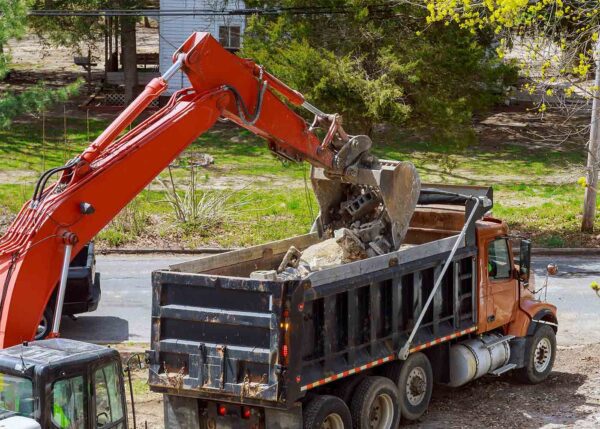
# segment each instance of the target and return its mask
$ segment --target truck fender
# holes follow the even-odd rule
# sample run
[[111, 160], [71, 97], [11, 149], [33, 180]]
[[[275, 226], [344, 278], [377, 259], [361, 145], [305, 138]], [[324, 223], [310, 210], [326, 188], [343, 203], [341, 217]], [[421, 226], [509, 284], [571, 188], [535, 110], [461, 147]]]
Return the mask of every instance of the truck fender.
[[556, 332], [557, 328], [556, 307], [551, 304], [527, 298], [521, 299], [521, 301], [516, 313], [515, 319], [509, 324], [507, 334], [517, 337], [532, 335], [541, 323], [540, 321], [551, 323]]
[[556, 333], [558, 329], [558, 322], [556, 317], [554, 313], [550, 309], [546, 308], [536, 313], [529, 324], [527, 331], [527, 336], [532, 336], [540, 325], [545, 324], [550, 325], [555, 332]]
[[556, 333], [558, 326], [556, 316], [552, 309], [548, 308], [545, 308], [536, 312], [528, 323], [527, 329], [524, 335], [520, 335], [510, 341], [511, 354], [509, 363], [516, 365], [516, 368], [522, 368], [527, 365], [526, 358], [531, 346], [532, 337], [537, 329], [545, 324], [550, 325]]

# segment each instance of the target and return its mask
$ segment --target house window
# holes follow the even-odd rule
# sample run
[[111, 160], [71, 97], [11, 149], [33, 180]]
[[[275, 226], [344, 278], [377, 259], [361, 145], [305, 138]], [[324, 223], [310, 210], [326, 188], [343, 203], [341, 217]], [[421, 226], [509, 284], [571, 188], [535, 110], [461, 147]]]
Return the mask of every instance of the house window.
[[236, 50], [240, 48], [240, 40], [241, 26], [219, 26], [219, 41], [222, 46], [228, 49]]

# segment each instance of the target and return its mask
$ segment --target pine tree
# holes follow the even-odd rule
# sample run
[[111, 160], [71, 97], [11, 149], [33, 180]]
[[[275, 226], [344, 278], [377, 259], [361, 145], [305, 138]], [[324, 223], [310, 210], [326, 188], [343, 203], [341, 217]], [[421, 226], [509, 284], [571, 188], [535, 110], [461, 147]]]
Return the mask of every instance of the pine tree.
[[[65, 100], [76, 92], [81, 82], [78, 82], [56, 90], [48, 90], [43, 83], [16, 94], [0, 94], [0, 128], [7, 128], [11, 123], [12, 119], [22, 114], [41, 111], [53, 103]], [[17, 38], [23, 36], [26, 30], [27, 6], [27, 0], [0, 0], [0, 79], [4, 79], [10, 71], [10, 55], [5, 49], [6, 43], [12, 38]]]

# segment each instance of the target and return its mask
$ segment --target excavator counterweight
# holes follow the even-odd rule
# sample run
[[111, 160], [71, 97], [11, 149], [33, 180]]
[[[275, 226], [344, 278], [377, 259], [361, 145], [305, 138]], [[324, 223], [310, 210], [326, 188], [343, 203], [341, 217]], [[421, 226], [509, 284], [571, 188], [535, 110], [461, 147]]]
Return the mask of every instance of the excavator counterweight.
[[[418, 175], [412, 164], [383, 162], [370, 155], [371, 141], [367, 136], [350, 136], [343, 130], [339, 115], [325, 113], [308, 103], [300, 93], [288, 87], [251, 60], [242, 59], [228, 52], [209, 33], [194, 33], [174, 54], [174, 65], [161, 77], [154, 80], [82, 154], [61, 167], [51, 169], [41, 176], [31, 200], [25, 204], [5, 235], [0, 240], [0, 347], [7, 347], [33, 338], [45, 307], [54, 293], [62, 294], [61, 270], [86, 242], [90, 240], [191, 143], [220, 119], [228, 120], [265, 139], [270, 150], [279, 157], [296, 162], [307, 161], [313, 166], [313, 185], [321, 211], [319, 226], [325, 236], [343, 224], [356, 221], [359, 213], [376, 202], [383, 207], [377, 217], [393, 250], [399, 247], [417, 202], [420, 186]], [[181, 69], [190, 80], [192, 87], [176, 92], [165, 106], [127, 133], [122, 134], [153, 100], [166, 92], [167, 80]], [[284, 101], [316, 115], [311, 125]], [[325, 138], [319, 139], [315, 128], [324, 128]]]

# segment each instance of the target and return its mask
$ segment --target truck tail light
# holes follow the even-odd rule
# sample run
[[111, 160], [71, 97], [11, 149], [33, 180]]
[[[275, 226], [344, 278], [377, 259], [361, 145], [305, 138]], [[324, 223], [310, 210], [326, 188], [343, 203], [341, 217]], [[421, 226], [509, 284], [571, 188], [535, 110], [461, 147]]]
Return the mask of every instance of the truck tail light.
[[245, 419], [250, 419], [252, 412], [251, 414], [251, 409], [248, 407], [242, 407], [242, 418]]
[[217, 410], [218, 414], [221, 416], [225, 416], [227, 413], [227, 408], [223, 405], [218, 405]]
[[284, 309], [282, 312], [282, 319], [280, 325], [282, 341], [281, 346], [280, 353], [281, 363], [283, 366], [287, 366], [289, 361], [289, 348], [290, 326], [290, 315], [288, 309]]

